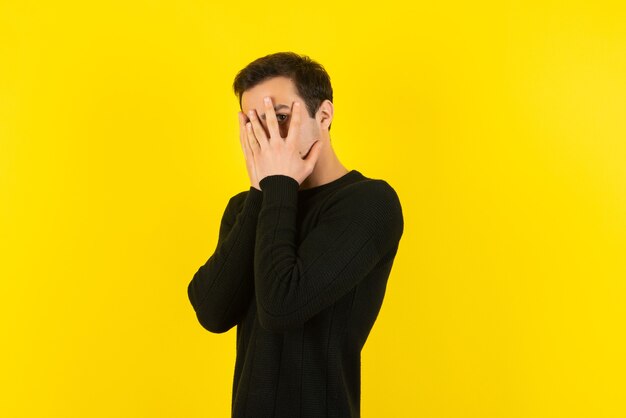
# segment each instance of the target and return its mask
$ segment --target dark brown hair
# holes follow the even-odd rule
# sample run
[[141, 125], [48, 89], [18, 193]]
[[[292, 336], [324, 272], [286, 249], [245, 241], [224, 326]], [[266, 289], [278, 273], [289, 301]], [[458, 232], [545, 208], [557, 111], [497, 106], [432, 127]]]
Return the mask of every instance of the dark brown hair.
[[233, 85], [234, 94], [238, 96], [240, 108], [242, 107], [242, 96], [245, 91], [268, 79], [279, 76], [283, 76], [291, 79], [295, 86], [297, 94], [304, 100], [309, 116], [313, 118], [322, 102], [327, 99], [332, 102], [333, 98], [333, 93], [329, 75], [322, 65], [305, 55], [300, 55], [293, 52], [279, 52], [264, 56], [253, 61], [237, 73]]

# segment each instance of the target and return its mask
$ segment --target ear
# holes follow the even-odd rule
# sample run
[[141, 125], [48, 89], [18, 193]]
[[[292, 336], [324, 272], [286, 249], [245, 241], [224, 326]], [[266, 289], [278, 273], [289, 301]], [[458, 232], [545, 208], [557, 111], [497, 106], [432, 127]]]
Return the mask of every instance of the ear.
[[320, 105], [316, 113], [316, 119], [325, 131], [328, 131], [330, 125], [332, 121], [334, 112], [334, 108], [332, 102], [326, 98]]

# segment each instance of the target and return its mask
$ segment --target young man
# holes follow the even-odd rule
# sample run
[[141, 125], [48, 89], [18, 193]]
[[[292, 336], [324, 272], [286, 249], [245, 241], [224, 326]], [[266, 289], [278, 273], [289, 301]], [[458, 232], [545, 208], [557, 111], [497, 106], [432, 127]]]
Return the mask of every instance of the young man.
[[188, 297], [202, 326], [212, 333], [222, 333], [237, 325], [236, 358], [232, 391], [232, 418], [355, 418], [360, 416], [360, 361], [361, 351], [382, 305], [387, 282], [403, 231], [402, 209], [396, 192], [385, 180], [368, 178], [358, 171], [345, 169], [332, 149], [329, 131], [334, 112], [330, 79], [323, 67], [306, 57], [288, 51], [265, 56], [252, 62], [237, 74], [233, 87], [239, 101], [240, 140], [251, 185], [249, 189], [231, 197], [224, 211], [215, 252], [197, 271], [188, 286]]

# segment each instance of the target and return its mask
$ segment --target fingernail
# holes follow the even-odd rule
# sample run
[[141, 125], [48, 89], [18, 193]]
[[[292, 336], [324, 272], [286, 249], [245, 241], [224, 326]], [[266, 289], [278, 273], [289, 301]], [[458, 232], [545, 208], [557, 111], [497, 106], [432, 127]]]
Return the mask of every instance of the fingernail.
[[270, 103], [270, 98], [268, 97], [264, 97], [264, 101], [267, 105], [268, 104]]

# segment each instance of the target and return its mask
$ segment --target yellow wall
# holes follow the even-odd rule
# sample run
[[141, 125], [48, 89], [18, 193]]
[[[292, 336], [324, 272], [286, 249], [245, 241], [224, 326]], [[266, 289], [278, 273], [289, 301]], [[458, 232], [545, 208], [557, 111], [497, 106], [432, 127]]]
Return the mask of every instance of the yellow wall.
[[362, 417], [494, 418], [625, 417], [626, 160], [626, 7], [616, 2], [431, 2], [427, 5], [386, 1], [380, 4], [316, 2], [84, 1], [4, 1], [0, 2], [0, 315], [2, 333], [0, 417], [229, 417], [236, 330], [220, 335], [208, 333], [197, 322], [185, 291], [190, 278], [215, 248], [220, 216], [230, 196], [249, 187], [238, 136], [237, 101], [230, 88], [236, 72], [257, 57], [284, 49], [310, 55], [329, 70], [335, 93], [335, 117], [330, 137], [343, 164], [370, 177], [386, 179], [399, 193], [405, 214], [405, 229], [381, 312], [362, 355]]

